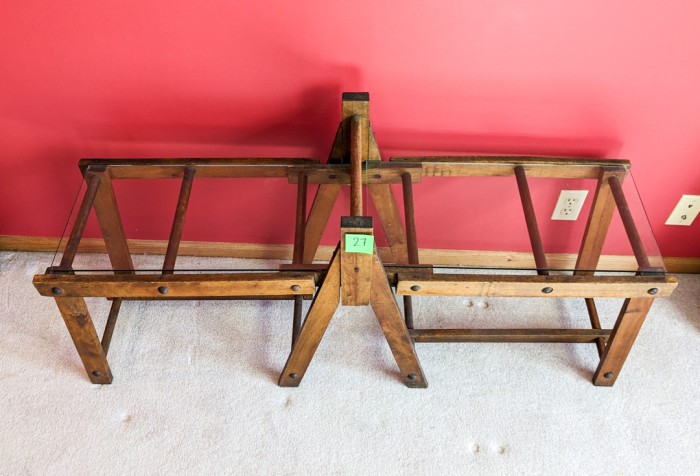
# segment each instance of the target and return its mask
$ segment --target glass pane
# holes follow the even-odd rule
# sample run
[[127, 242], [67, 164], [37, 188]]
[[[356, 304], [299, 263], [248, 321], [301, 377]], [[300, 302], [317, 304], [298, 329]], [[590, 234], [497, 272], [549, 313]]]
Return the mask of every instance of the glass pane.
[[[415, 220], [420, 263], [452, 268], [456, 272], [499, 270], [532, 274], [537, 272], [531, 237], [536, 224], [548, 271], [570, 273], [575, 269], [598, 186], [597, 174], [586, 173], [590, 166], [566, 166], [573, 178], [562, 178], [562, 169], [556, 165], [540, 166], [534, 173], [525, 167], [535, 220], [527, 225], [517, 181], [512, 171], [516, 164], [500, 163], [502, 171], [491, 176], [450, 176], [450, 169], [494, 172], [483, 168], [483, 163], [442, 162], [438, 165], [404, 161], [365, 167], [364, 182], [399, 166], [424, 171], [420, 181], [413, 184]], [[272, 270], [289, 263], [290, 247], [294, 239], [297, 186], [287, 179], [288, 167], [256, 165], [260, 178], [226, 178], [195, 175], [174, 272], [219, 272], [244, 269]], [[127, 175], [121, 172], [111, 181], [136, 272], [161, 274], [183, 178], [118, 178]], [[663, 272], [663, 262], [632, 176], [628, 173], [621, 186], [634, 226], [626, 227], [617, 206], [613, 214], [598, 263], [593, 271], [599, 273], [635, 273], [641, 264], [653, 271]], [[100, 228], [93, 209], [86, 222], [81, 244], [72, 266], [74, 272], [114, 272], [107, 254], [93, 252], [105, 249]], [[349, 187], [343, 187], [323, 236], [321, 255], [327, 258], [338, 242], [340, 216], [349, 215]], [[376, 241], [385, 262], [390, 265], [392, 260], [376, 209], [365, 186], [363, 190], [364, 211], [374, 217]], [[577, 219], [556, 204], [562, 190], [580, 192], [582, 205]], [[84, 182], [79, 198], [68, 219], [62, 243], [66, 242], [76, 222], [86, 187]], [[324, 165], [321, 172], [337, 176], [347, 175], [349, 167], [345, 165]], [[403, 190], [399, 182], [391, 186], [400, 214], [404, 214]], [[279, 259], [239, 260], [230, 256], [269, 256], [272, 249]], [[307, 211], [311, 206], [318, 185], [308, 184]], [[175, 176], [182, 173], [182, 165], [173, 165], [165, 175]], [[606, 226], [599, 218], [592, 222], [593, 227]], [[62, 255], [58, 253], [52, 265], [59, 266]], [[233, 168], [251, 165], [229, 165]], [[163, 171], [169, 166], [158, 166]]]

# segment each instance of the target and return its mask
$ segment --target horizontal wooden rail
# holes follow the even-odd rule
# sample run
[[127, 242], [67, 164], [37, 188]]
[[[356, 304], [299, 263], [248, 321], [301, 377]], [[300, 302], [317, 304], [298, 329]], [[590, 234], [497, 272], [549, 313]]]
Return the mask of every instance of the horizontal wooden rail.
[[521, 276], [435, 274], [427, 279], [416, 278], [399, 273], [396, 292], [400, 295], [451, 296], [525, 297], [577, 297], [588, 298], [619, 297], [632, 298], [665, 297], [670, 295], [678, 283], [675, 277], [662, 276]]
[[[403, 174], [409, 174], [413, 183], [420, 183], [423, 168], [419, 165], [410, 165], [394, 164], [383, 162], [363, 162], [360, 183], [365, 184], [401, 184]], [[325, 184], [330, 183], [348, 185], [351, 181], [350, 166], [341, 164], [329, 164], [317, 166], [295, 166], [289, 168], [289, 183], [297, 183], [299, 174], [307, 175], [308, 183], [317, 184]]]
[[188, 297], [196, 298], [203, 297], [214, 297], [307, 295], [315, 293], [316, 282], [314, 273], [283, 272], [265, 273], [199, 274], [165, 275], [89, 275], [45, 274], [35, 276], [33, 282], [40, 294], [45, 296], [64, 297], [156, 298], [160, 296], [169, 298]]
[[564, 343], [593, 343], [601, 338], [606, 340], [613, 331], [606, 329], [474, 329], [413, 329], [408, 331], [416, 343], [435, 343], [480, 342], [549, 343], [553, 342]]
[[[208, 166], [195, 165], [190, 167], [194, 168], [198, 178], [287, 178], [289, 169], [288, 165], [263, 165], [217, 166], [216, 165]], [[174, 178], [178, 179], [183, 177], [183, 169], [179, 167], [159, 165], [151, 166], [136, 166], [126, 167], [112, 166], [108, 167], [108, 171], [112, 179], [151, 179]]]
[[424, 176], [514, 176], [514, 166], [522, 166], [529, 177], [570, 178], [579, 178], [598, 179], [601, 168], [621, 168], [628, 171], [631, 163], [625, 160], [606, 160], [552, 157], [510, 156], [424, 156], [420, 157], [393, 157], [389, 160], [393, 163], [412, 164], [421, 164]]
[[81, 171], [85, 171], [88, 167], [95, 166], [107, 167], [108, 166], [145, 166], [162, 165], [182, 167], [187, 166], [226, 166], [249, 165], [296, 165], [302, 163], [306, 163], [310, 164], [319, 163], [319, 159], [299, 157], [298, 158], [282, 157], [251, 157], [221, 158], [203, 157], [157, 158], [153, 157], [149, 158], [86, 158], [80, 159], [78, 165]]

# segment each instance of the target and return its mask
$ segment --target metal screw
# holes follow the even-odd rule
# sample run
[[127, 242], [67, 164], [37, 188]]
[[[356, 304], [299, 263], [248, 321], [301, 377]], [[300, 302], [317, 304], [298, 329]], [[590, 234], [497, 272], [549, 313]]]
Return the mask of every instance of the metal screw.
[[652, 288], [648, 290], [648, 294], [653, 295], [657, 294], [659, 290], [657, 289], [659, 288]]
[[295, 373], [290, 373], [289, 376], [292, 379], [297, 379], [298, 375]]
[[94, 371], [93, 370], [92, 375], [96, 377], [100, 377], [102, 376], [102, 372], [98, 371]]
[[359, 272], [360, 268], [359, 270], [359, 267], [355, 267], [354, 270], [354, 272], [357, 272], [355, 273]]
[[159, 287], [158, 288], [158, 292], [161, 294], [165, 294], [169, 293], [170, 290], [169, 287], [165, 286], [161, 286]]
[[417, 378], [416, 374], [409, 374], [408, 377], [409, 380], [413, 381], [417, 379]]
[[543, 293], [548, 294], [553, 292], [553, 288], [551, 287], [546, 287], [542, 289], [542, 291]]
[[614, 373], [612, 372], [606, 372], [604, 375], [605, 378], [608, 379], [612, 378], [614, 375]]
[[51, 291], [54, 295], [58, 295], [62, 294], [62, 289], [59, 287], [53, 287], [51, 290]]
[[413, 291], [420, 291], [421, 287], [418, 285], [414, 285], [409, 288]]
[[301, 289], [302, 288], [298, 285], [292, 285], [291, 288], [292, 290], [296, 292], [296, 291], [300, 291]]

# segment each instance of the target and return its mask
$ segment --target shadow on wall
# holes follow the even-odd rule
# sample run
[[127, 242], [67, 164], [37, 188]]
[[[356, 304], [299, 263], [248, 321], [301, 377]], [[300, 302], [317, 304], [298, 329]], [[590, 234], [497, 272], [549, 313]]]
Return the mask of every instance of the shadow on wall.
[[[616, 158], [622, 148], [622, 143], [617, 137], [607, 136], [588, 136], [566, 137], [488, 134], [448, 133], [426, 132], [418, 130], [389, 129], [377, 134], [377, 140], [382, 150], [391, 151], [392, 156], [404, 155], [409, 156], [440, 154], [444, 155], [455, 154], [481, 154], [563, 156], [586, 158]], [[383, 156], [387, 158], [386, 152]]]
[[[270, 151], [277, 151], [276, 155], [283, 154], [285, 149], [306, 150], [311, 157], [325, 160], [330, 150], [340, 118], [342, 85], [331, 80], [304, 89], [295, 94], [275, 95], [268, 97], [238, 97], [206, 98], [165, 96], [159, 99], [149, 96], [150, 109], [135, 111], [127, 105], [141, 102], [138, 98], [123, 99], [109, 107], [109, 111], [98, 121], [78, 125], [79, 135], [95, 150], [102, 144], [108, 145], [110, 152], [135, 157], [147, 155], [152, 148], [179, 148], [179, 155], [202, 156], [200, 149], [222, 156], [255, 156], [250, 151], [262, 150], [261, 155], [270, 155]], [[338, 74], [341, 77], [359, 78], [358, 69], [349, 67]], [[347, 82], [356, 83], [359, 79], [352, 79]]]
[[[362, 89], [361, 69], [348, 65], [316, 65], [327, 79], [293, 93], [272, 91], [267, 96], [257, 91], [249, 97], [233, 94], [229, 97], [196, 97], [168, 91], [144, 92], [142, 97], [122, 97], [112, 101], [102, 110], [72, 118], [73, 136], [60, 146], [54, 137], [51, 144], [42, 144], [43, 151], [21, 165], [20, 175], [29, 175], [30, 164], [43, 164], [35, 178], [43, 184], [39, 198], [34, 205], [53, 203], [52, 211], [39, 207], [37, 225], [18, 234], [57, 235], [73, 199], [73, 189], [77, 187], [77, 160], [82, 157], [115, 157], [296, 156], [303, 155], [325, 160], [329, 152], [340, 120], [342, 91]], [[561, 155], [584, 157], [615, 157], [621, 148], [621, 142], [613, 137], [548, 137], [521, 135], [436, 132], [407, 129], [384, 129], [379, 118], [372, 121], [384, 160], [394, 155], [463, 154], [506, 154]], [[253, 210], [260, 233], [240, 235], [232, 224], [214, 236], [193, 236], [192, 239], [257, 242], [290, 242], [292, 235], [292, 224], [283, 232], [272, 232], [277, 225], [275, 204], [267, 203], [259, 208], [250, 207], [226, 209], [226, 223], [250, 221]], [[134, 229], [149, 230], [161, 219], [168, 228], [172, 215], [154, 210], [140, 213], [134, 222]], [[268, 197], [293, 197], [285, 191], [286, 183], [266, 184]], [[339, 217], [347, 213], [341, 199], [329, 223], [338, 223]], [[323, 244], [336, 244], [338, 231], [331, 226], [332, 233], [323, 239]], [[141, 206], [137, 201], [125, 199], [124, 213]], [[45, 215], [58, 213], [60, 219], [43, 219]], [[8, 217], [6, 223], [22, 221], [16, 217]], [[193, 213], [197, 212], [197, 198], [193, 197]], [[140, 234], [140, 238], [162, 238]], [[132, 107], [143, 102], [144, 108]], [[200, 204], [203, 212], [206, 204]]]

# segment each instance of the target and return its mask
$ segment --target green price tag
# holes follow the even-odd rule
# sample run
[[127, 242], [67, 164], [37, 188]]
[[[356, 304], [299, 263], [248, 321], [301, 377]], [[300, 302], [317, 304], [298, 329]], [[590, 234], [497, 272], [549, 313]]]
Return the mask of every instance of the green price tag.
[[365, 234], [345, 234], [345, 246], [344, 251], [347, 252], [369, 254], [374, 254], [374, 236]]

